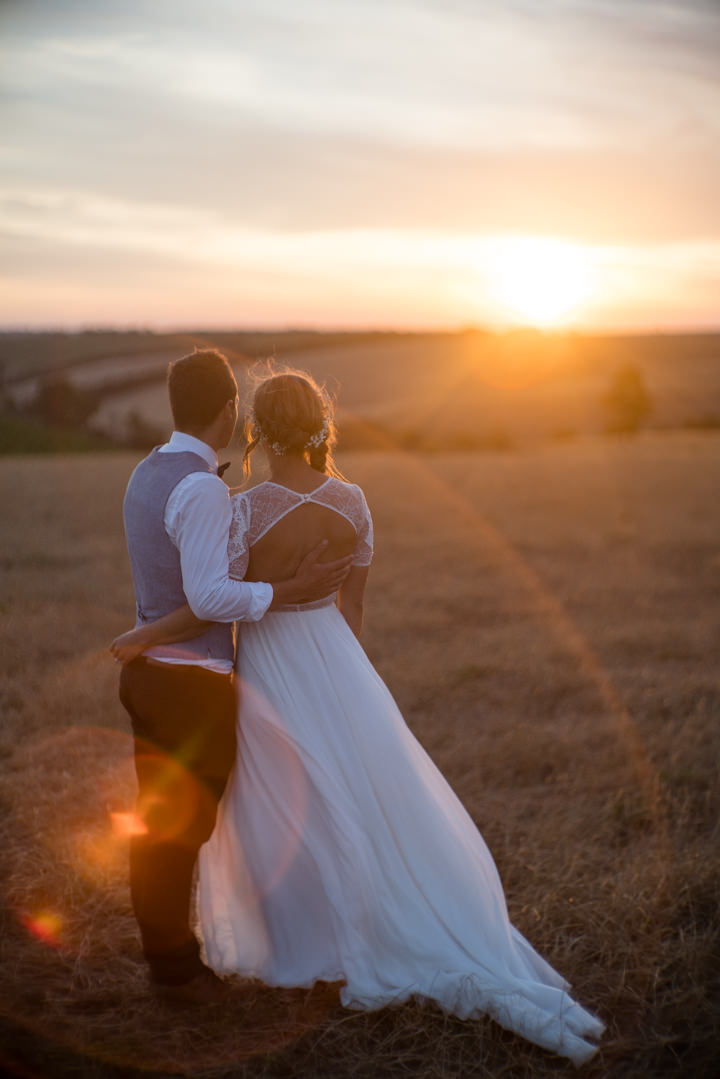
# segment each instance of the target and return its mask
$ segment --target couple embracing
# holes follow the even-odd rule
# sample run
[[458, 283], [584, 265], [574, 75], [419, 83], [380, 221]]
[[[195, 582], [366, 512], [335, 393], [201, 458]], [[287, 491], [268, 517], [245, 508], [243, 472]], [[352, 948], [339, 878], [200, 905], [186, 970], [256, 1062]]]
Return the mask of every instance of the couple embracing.
[[[604, 1026], [570, 997], [567, 984], [510, 923], [502, 887], [491, 854], [463, 806], [405, 724], [392, 697], [359, 645], [364, 590], [372, 555], [372, 521], [362, 490], [339, 475], [331, 457], [335, 433], [331, 403], [313, 380], [298, 371], [271, 375], [256, 384], [246, 458], [258, 447], [267, 457], [271, 480], [231, 496], [218, 474], [217, 451], [229, 443], [237, 420], [239, 395], [231, 367], [220, 353], [200, 350], [170, 366], [168, 386], [175, 427], [170, 441], [139, 463], [128, 485], [124, 511], [139, 623], [111, 646], [122, 668], [119, 694], [132, 722], [138, 783], [137, 833], [130, 841], [131, 896], [153, 987], [161, 998], [199, 1003], [223, 999], [226, 973], [254, 976], [272, 986], [309, 986], [318, 980], [342, 982], [341, 1001], [348, 1008], [373, 1009], [412, 998], [434, 1001], [449, 1013], [470, 1019], [487, 1013], [505, 1027], [580, 1064], [593, 1055]], [[196, 926], [190, 926], [191, 895], [197, 862]]]

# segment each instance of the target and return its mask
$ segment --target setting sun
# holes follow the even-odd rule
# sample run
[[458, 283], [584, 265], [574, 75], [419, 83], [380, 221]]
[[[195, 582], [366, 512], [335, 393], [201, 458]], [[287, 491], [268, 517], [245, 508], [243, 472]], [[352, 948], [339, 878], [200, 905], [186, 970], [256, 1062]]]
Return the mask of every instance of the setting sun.
[[551, 239], [529, 237], [500, 240], [493, 258], [490, 271], [496, 297], [505, 308], [533, 324], [546, 325], [556, 323], [575, 310], [590, 294], [592, 282], [589, 262], [579, 247]]

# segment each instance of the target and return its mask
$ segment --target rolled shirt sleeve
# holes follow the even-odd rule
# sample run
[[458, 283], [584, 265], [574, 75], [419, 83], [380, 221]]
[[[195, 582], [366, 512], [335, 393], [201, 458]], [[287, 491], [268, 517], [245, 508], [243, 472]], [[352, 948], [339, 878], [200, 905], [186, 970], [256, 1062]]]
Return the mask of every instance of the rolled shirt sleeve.
[[175, 487], [167, 501], [164, 518], [166, 531], [180, 553], [183, 586], [189, 605], [196, 617], [209, 621], [224, 622], [261, 620], [273, 599], [273, 587], [268, 583], [239, 581], [229, 578], [227, 549], [231, 515], [231, 503], [226, 485], [220, 478], [209, 473], [198, 472], [189, 474]]

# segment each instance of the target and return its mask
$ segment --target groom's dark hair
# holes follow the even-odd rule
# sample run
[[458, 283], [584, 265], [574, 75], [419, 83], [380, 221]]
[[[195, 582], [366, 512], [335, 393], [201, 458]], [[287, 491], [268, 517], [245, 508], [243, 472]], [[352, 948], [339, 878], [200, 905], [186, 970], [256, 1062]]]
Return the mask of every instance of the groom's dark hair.
[[237, 385], [230, 364], [223, 354], [215, 350], [195, 350], [194, 352], [170, 364], [167, 379], [168, 392], [175, 428], [179, 430], [198, 429], [210, 424], [228, 401], [234, 399], [237, 392]]

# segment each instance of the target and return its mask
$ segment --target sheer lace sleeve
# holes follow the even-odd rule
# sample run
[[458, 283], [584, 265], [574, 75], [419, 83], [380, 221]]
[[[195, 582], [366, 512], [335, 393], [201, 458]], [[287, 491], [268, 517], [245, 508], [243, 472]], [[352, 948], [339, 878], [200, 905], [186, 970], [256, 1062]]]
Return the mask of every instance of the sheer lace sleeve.
[[249, 559], [249, 540], [250, 512], [248, 500], [243, 493], [231, 496], [232, 514], [229, 534], [228, 549], [229, 576], [234, 579], [243, 580], [246, 573]]
[[357, 537], [352, 564], [358, 566], [369, 566], [372, 560], [373, 550], [373, 524], [369, 508], [362, 490], [358, 486], [359, 500], [359, 518], [357, 528]]

